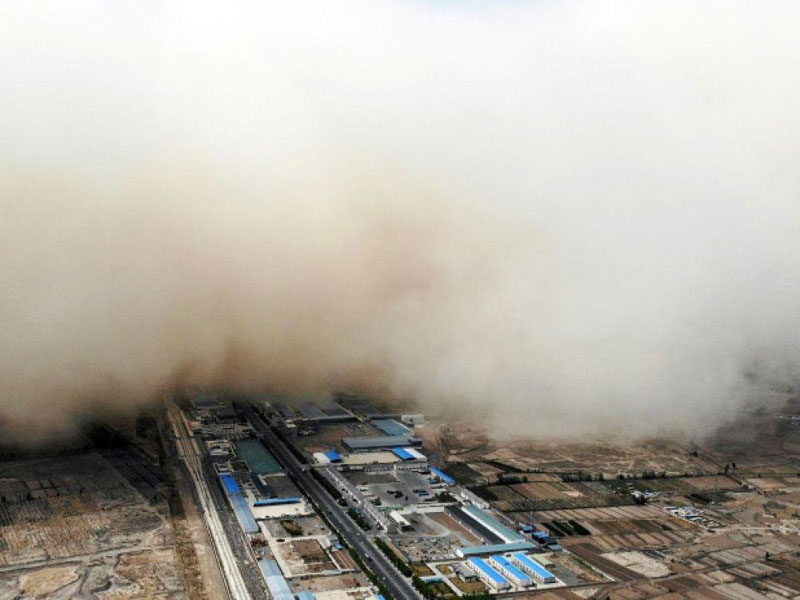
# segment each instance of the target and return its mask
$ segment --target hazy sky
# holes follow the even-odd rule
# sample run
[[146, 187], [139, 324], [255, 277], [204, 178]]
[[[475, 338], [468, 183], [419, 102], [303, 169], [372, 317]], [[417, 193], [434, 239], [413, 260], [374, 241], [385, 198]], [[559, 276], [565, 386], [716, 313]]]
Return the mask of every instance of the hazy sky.
[[376, 1], [370, 2], [3, 2], [0, 6], [0, 421], [25, 438], [62, 429], [85, 410], [130, 408], [180, 383], [276, 389], [306, 394], [343, 386], [420, 401], [422, 407], [464, 406], [488, 413], [500, 433], [701, 434], [748, 399], [745, 373], [792, 382], [800, 352], [800, 7], [796, 2], [477, 2]]

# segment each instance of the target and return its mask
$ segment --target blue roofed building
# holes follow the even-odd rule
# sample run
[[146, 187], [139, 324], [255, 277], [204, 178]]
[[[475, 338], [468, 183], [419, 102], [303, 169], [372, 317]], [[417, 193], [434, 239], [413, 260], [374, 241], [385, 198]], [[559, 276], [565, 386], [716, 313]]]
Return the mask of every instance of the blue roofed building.
[[495, 590], [501, 590], [509, 587], [509, 582], [496, 570], [481, 558], [475, 557], [471, 557], [467, 562], [468, 566], [476, 573], [481, 580]]
[[260, 530], [246, 499], [234, 478], [228, 474], [221, 474], [220, 479], [232, 508], [243, 530], [247, 533], [258, 533]]
[[555, 583], [556, 577], [531, 557], [522, 552], [519, 552], [512, 555], [512, 561], [523, 571], [531, 576], [537, 581], [541, 583]]
[[441, 480], [449, 485], [455, 485], [455, 480], [444, 472], [436, 467], [430, 466], [430, 472]]
[[333, 449], [328, 451], [324, 452], [325, 455], [331, 463], [338, 463], [342, 462], [342, 456]]
[[504, 555], [494, 555], [489, 560], [492, 565], [503, 575], [508, 579], [517, 585], [523, 587], [531, 585], [533, 582], [530, 577], [513, 564]]
[[236, 494], [241, 493], [239, 486], [235, 480], [231, 475], [227, 474], [221, 474], [220, 477], [221, 480], [226, 493], [231, 494]]
[[253, 506], [258, 507], [267, 506], [271, 506], [285, 504], [293, 504], [303, 502], [302, 498], [298, 497], [289, 497], [285, 498], [265, 498], [253, 501]]
[[263, 577], [273, 600], [294, 600], [294, 596], [276, 561], [268, 559], [257, 561]]
[[556, 543], [557, 540], [545, 532], [541, 531], [535, 531], [530, 535], [537, 541], [542, 544], [548, 545]]
[[414, 456], [406, 450], [402, 448], [392, 448], [393, 453], [404, 461], [415, 460]]
[[305, 590], [306, 591], [302, 591], [297, 594], [297, 600], [315, 600], [315, 596], [314, 595], [311, 591]]

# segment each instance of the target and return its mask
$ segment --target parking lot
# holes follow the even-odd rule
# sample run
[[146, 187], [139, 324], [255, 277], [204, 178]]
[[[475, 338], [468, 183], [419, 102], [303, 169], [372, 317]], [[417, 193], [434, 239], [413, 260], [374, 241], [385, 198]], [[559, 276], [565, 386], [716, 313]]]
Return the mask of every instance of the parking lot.
[[352, 471], [344, 474], [348, 478], [364, 497], [375, 496], [380, 500], [380, 505], [387, 508], [400, 508], [416, 504], [434, 502], [436, 494], [445, 490], [445, 488], [437, 488], [428, 480], [432, 475], [407, 471], [369, 473], [369, 472]]

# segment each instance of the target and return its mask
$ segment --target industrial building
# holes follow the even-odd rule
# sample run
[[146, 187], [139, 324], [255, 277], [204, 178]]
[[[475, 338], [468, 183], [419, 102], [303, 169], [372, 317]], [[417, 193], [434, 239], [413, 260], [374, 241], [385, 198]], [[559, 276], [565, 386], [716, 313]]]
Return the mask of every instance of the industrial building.
[[538, 582], [547, 584], [556, 582], [556, 577], [531, 557], [522, 552], [519, 552], [512, 555], [513, 562], [523, 571], [534, 578]]
[[350, 470], [362, 470], [366, 472], [397, 471], [419, 471], [424, 469], [427, 461], [414, 461], [410, 460], [406, 461], [401, 461], [390, 463], [383, 463], [377, 462], [363, 465], [362, 467], [351, 467]]
[[518, 542], [527, 542], [525, 536], [502, 524], [486, 512], [472, 505], [464, 505], [456, 506], [447, 506], [447, 512], [458, 521], [482, 538], [492, 544], [506, 544]]
[[455, 480], [443, 471], [437, 468], [432, 466], [429, 471], [435, 476], [445, 483], [449, 485], [455, 485]]
[[517, 567], [503, 555], [493, 555], [489, 560], [490, 564], [496, 568], [501, 574], [518, 586], [523, 587], [530, 586], [533, 582], [529, 576]]
[[253, 439], [243, 439], [235, 442], [236, 454], [246, 463], [248, 468], [253, 474], [260, 475], [264, 475], [283, 472], [281, 466], [268, 450], [263, 445], [259, 440]]
[[389, 513], [390, 517], [398, 526], [402, 531], [406, 531], [412, 529], [411, 523], [397, 510], [394, 510]]
[[523, 541], [526, 539], [524, 535], [502, 524], [496, 519], [483, 510], [473, 505], [463, 505], [462, 509], [471, 519], [493, 534], [497, 541], [507, 543], [518, 541]]
[[425, 423], [425, 418], [423, 414], [402, 414], [401, 417], [401, 422], [407, 425], [413, 426], [424, 425]]
[[516, 552], [536, 549], [535, 545], [526, 541], [522, 541], [505, 544], [495, 544], [475, 546], [470, 546], [462, 547], [456, 550], [456, 554], [460, 557], [464, 558], [472, 556], [499, 554], [510, 552]]
[[426, 462], [427, 458], [423, 454], [416, 450], [412, 448], [392, 448], [392, 452], [399, 458], [404, 461]]
[[326, 466], [333, 463], [337, 464], [343, 462], [343, 457], [338, 453], [334, 450], [331, 450], [323, 452], [317, 452], [313, 453], [313, 457], [317, 464]]
[[371, 424], [388, 436], [409, 436], [413, 434], [409, 428], [393, 419], [373, 419]]
[[481, 509], [487, 510], [491, 506], [489, 502], [481, 498], [472, 492], [464, 488], [459, 494], [462, 499], [476, 506]]
[[303, 499], [299, 497], [290, 497], [288, 498], [276, 498], [258, 499], [253, 502], [253, 506], [258, 507], [267, 506], [271, 506], [285, 504], [294, 504], [303, 502]]
[[261, 570], [271, 596], [275, 600], [294, 600], [294, 596], [276, 561], [270, 559], [258, 560], [258, 564]]
[[352, 414], [333, 402], [326, 402], [322, 404], [305, 403], [298, 406], [295, 410], [298, 418], [307, 421], [312, 421], [318, 423], [332, 423], [356, 421], [356, 417]]
[[237, 518], [243, 530], [247, 533], [258, 533], [260, 530], [251, 511], [247, 501], [237, 483], [231, 475], [223, 473], [219, 476], [224, 490], [227, 496]]
[[475, 557], [471, 557], [467, 562], [468, 566], [476, 573], [481, 580], [493, 589], [500, 590], [510, 587], [509, 582], [496, 570], [482, 559]]
[[371, 437], [367, 436], [359, 437], [347, 437], [343, 438], [342, 442], [345, 448], [351, 452], [364, 452], [396, 448], [411, 447], [418, 448], [422, 447], [422, 441], [418, 438], [411, 436], [401, 435], [395, 436], [381, 436]]

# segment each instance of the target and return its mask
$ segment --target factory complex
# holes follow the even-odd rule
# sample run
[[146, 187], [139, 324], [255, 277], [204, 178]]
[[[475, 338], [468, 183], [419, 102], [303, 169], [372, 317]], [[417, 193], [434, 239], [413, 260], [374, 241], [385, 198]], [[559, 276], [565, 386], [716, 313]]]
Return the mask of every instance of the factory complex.
[[[228, 531], [231, 538], [241, 540], [240, 565], [250, 564], [251, 568], [242, 569], [251, 594], [281, 600], [374, 600], [377, 590], [348, 552], [343, 549], [336, 535], [319, 516], [314, 506], [259, 437], [241, 409], [219, 396], [195, 398], [181, 408], [180, 417], [194, 447], [201, 451], [212, 489], [219, 494], [221, 511], [229, 510], [233, 517]], [[323, 457], [330, 464], [342, 460], [336, 452], [328, 451]], [[338, 415], [330, 415], [332, 423], [337, 421]]]
[[285, 441], [308, 462], [310, 468], [360, 525], [410, 567], [424, 574], [424, 581], [440, 590], [443, 596], [461, 596], [476, 593], [508, 594], [541, 588], [562, 587], [566, 584], [547, 568], [548, 556], [559, 551], [553, 539], [533, 536], [539, 530], [523, 531], [521, 524], [491, 510], [490, 504], [468, 489], [460, 487], [446, 467], [430, 463], [423, 446], [425, 416], [399, 411], [385, 411], [359, 399], [347, 398], [312, 407], [276, 401], [263, 402], [259, 410], [283, 433]]

